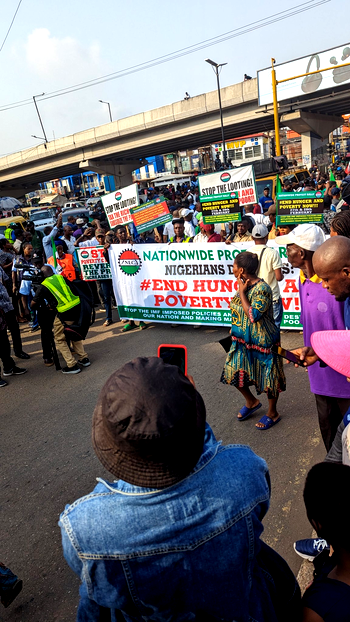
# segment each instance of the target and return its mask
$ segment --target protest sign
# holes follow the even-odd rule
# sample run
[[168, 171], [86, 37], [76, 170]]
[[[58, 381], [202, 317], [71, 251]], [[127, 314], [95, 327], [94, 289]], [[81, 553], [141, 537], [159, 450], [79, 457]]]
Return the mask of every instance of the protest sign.
[[277, 194], [276, 211], [276, 226], [286, 224], [319, 223], [323, 223], [323, 212], [324, 206], [323, 197], [323, 193], [319, 191], [306, 191], [304, 192], [283, 192]]
[[132, 184], [129, 186], [125, 187], [101, 197], [102, 203], [106, 213], [110, 228], [114, 228], [118, 225], [124, 225], [132, 222], [132, 217], [130, 211], [131, 208], [139, 205], [138, 188], [137, 184]]
[[200, 197], [203, 219], [204, 224], [210, 224], [230, 222], [241, 220], [241, 215], [238, 194], [237, 192], [231, 192], [215, 195], [210, 195], [206, 197]]
[[[253, 165], [249, 165], [235, 169], [226, 170], [204, 175], [198, 176], [200, 203], [208, 203], [212, 201], [218, 201], [232, 199], [232, 192], [238, 193], [239, 204], [241, 207], [248, 204], [257, 202], [257, 195]], [[221, 221], [217, 220], [213, 222], [225, 222], [235, 220], [241, 220], [240, 210], [238, 210], [227, 219]], [[218, 195], [226, 195], [225, 199], [221, 199]], [[227, 203], [225, 208], [224, 204], [222, 209], [227, 209]]]
[[159, 226], [163, 225], [172, 220], [172, 216], [169, 211], [165, 198], [163, 196], [138, 206], [130, 208], [132, 219], [138, 234], [151, 230]]
[[99, 280], [111, 279], [112, 277], [110, 266], [106, 261], [103, 254], [104, 246], [98, 246], [94, 247], [89, 247], [79, 248], [76, 250], [80, 266], [82, 279], [86, 281]]
[[[163, 245], [147, 244], [140, 246], [112, 245], [109, 253], [114, 289], [120, 318], [156, 322], [164, 322], [221, 326], [229, 326], [231, 322], [230, 301], [237, 292], [238, 285], [232, 271], [234, 259], [237, 254], [249, 249], [252, 243], [231, 244], [229, 248], [224, 244], [185, 244]], [[279, 284], [284, 310], [281, 328], [300, 329], [300, 306], [298, 286], [299, 270], [291, 268], [287, 260], [286, 248], [271, 241], [267, 244], [278, 250], [282, 259], [284, 279]]]

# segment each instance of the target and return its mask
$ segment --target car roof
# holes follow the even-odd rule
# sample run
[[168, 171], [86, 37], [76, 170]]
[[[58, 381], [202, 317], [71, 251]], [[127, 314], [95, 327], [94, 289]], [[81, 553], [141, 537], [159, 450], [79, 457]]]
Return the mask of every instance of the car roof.
[[64, 211], [64, 216], [69, 215], [74, 215], [74, 216], [80, 213], [82, 213], [87, 216], [89, 215], [89, 211], [88, 208], [82, 207], [80, 208], [74, 208], [67, 210]]

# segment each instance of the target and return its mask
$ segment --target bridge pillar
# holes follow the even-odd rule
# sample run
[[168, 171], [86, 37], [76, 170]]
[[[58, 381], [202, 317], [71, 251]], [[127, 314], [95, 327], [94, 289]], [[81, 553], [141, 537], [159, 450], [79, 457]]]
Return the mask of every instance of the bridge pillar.
[[82, 170], [95, 172], [104, 175], [110, 175], [114, 177], [116, 188], [120, 188], [129, 185], [133, 183], [132, 176], [132, 172], [145, 164], [139, 159], [128, 160], [117, 162], [119, 161], [107, 160], [90, 159], [79, 162], [79, 168]]
[[297, 110], [290, 113], [286, 113], [281, 116], [281, 124], [290, 128], [301, 135], [303, 164], [308, 168], [312, 165], [312, 152], [318, 148], [328, 143], [328, 137], [330, 132], [342, 125], [344, 121], [342, 117]]

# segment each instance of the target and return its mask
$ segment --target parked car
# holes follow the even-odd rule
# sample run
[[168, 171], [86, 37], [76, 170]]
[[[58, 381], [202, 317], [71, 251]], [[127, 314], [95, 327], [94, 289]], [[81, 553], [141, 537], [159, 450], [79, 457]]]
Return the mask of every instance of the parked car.
[[85, 209], [85, 205], [83, 202], [79, 201], [71, 201], [65, 203], [62, 209], [62, 212], [65, 212], [66, 210], [77, 209]]
[[44, 232], [45, 227], [50, 226], [54, 226], [56, 222], [56, 208], [45, 208], [47, 209], [42, 209], [31, 212], [29, 220], [33, 222], [35, 229]]
[[62, 225], [64, 226], [68, 224], [68, 217], [70, 216], [74, 216], [74, 218], [78, 218], [85, 217], [89, 219], [89, 209], [88, 209], [83, 206], [83, 208], [68, 209], [62, 212]]

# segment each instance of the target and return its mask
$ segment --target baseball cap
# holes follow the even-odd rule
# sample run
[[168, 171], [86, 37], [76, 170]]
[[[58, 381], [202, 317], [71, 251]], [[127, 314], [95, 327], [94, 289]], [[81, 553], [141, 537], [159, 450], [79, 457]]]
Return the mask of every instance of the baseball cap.
[[255, 238], [259, 239], [264, 238], [268, 236], [268, 231], [267, 227], [264, 224], [260, 223], [262, 224], [257, 224], [253, 227], [252, 234], [251, 234], [253, 238]]
[[275, 242], [280, 245], [285, 245], [294, 244], [302, 248], [314, 252], [326, 241], [325, 235], [321, 228], [318, 225], [306, 223], [298, 226], [289, 233], [289, 234], [275, 238]]
[[328, 330], [314, 332], [311, 336], [311, 343], [312, 347], [321, 360], [337, 372], [345, 376], [350, 377], [350, 331], [346, 330]]
[[267, 211], [266, 215], [276, 215], [276, 206], [275, 204], [271, 204]]
[[84, 224], [84, 220], [82, 218], [78, 218], [77, 220], [76, 218], [76, 223], [77, 225], [81, 225]]
[[181, 213], [182, 217], [185, 217], [193, 213], [192, 210], [188, 209], [185, 209], [181, 210]]
[[331, 194], [334, 195], [340, 194], [340, 188], [337, 187], [333, 187], [331, 190]]
[[270, 190], [269, 186], [265, 186], [263, 190], [266, 190], [270, 191]]

